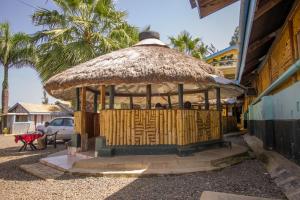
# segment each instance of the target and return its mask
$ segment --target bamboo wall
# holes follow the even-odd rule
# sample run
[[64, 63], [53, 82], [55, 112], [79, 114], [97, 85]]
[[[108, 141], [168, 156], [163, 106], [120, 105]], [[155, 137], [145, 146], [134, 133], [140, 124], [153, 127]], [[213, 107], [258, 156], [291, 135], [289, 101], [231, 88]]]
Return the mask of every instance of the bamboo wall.
[[[86, 129], [85, 133], [88, 134], [88, 138], [96, 137], [99, 136], [99, 114], [97, 113], [86, 112], [86, 119], [84, 120], [85, 122], [85, 129]], [[78, 112], [74, 112], [74, 129], [75, 133], [81, 133], [81, 111], [76, 111]]]
[[[269, 51], [265, 61], [258, 71], [258, 75], [256, 79], [253, 80], [253, 86], [256, 86], [258, 91], [258, 95], [266, 89], [282, 74], [297, 60], [300, 58], [300, 3], [298, 2], [296, 6], [292, 10], [285, 23], [282, 29]], [[277, 88], [271, 93], [275, 94], [292, 85], [296, 82], [300, 80], [300, 71], [284, 83]], [[248, 106], [252, 102], [254, 98], [253, 98], [244, 106]]]
[[107, 145], [117, 146], [118, 145], [169, 145], [174, 144], [183, 145], [212, 140], [220, 139], [220, 123], [219, 119], [220, 115], [219, 111], [182, 110], [104, 110], [100, 112], [100, 135], [106, 137]]

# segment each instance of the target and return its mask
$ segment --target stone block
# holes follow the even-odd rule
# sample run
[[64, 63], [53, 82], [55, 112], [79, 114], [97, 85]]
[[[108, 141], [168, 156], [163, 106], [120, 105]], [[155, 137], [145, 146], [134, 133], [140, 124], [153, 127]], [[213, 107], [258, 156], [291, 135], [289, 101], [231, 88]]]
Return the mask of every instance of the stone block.
[[81, 147], [81, 138], [80, 134], [72, 134], [71, 139], [71, 146], [77, 148]]
[[113, 152], [111, 148], [101, 148], [101, 149], [96, 151], [95, 156], [98, 157], [111, 157], [113, 154]]

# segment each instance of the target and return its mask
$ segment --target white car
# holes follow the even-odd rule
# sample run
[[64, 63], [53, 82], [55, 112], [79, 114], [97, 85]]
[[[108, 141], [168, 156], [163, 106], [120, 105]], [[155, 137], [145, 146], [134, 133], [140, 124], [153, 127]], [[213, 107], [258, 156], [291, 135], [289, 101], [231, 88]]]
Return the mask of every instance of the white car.
[[[57, 136], [56, 139], [59, 140], [70, 140], [71, 138], [71, 136], [74, 132], [74, 118], [72, 117], [59, 117], [52, 120], [48, 123], [46, 121], [45, 125], [43, 125], [37, 126], [36, 130], [47, 134], [52, 134], [56, 132], [57, 132]], [[49, 124], [48, 126], [46, 125]]]

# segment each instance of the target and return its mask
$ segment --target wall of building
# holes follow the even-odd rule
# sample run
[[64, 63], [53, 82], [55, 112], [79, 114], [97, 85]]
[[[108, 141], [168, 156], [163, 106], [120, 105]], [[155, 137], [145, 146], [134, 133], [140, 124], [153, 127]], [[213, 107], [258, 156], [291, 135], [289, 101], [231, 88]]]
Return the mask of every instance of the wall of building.
[[222, 57], [230, 55], [233, 55], [233, 58], [236, 59], [237, 59], [238, 51], [237, 49], [232, 49], [227, 51], [226, 51], [223, 53], [210, 58], [206, 60], [207, 63], [211, 63], [215, 61], [213, 60], [220, 61]]
[[252, 87], [257, 88], [257, 96], [251, 97], [245, 97], [243, 110], [248, 112], [248, 127], [250, 132], [259, 138], [264, 142], [265, 148], [274, 149], [287, 157], [300, 163], [300, 77], [300, 70], [282, 84], [273, 90], [269, 95], [262, 98], [258, 103], [251, 105], [254, 99], [263, 92], [300, 58], [300, 1], [294, 6], [284, 24], [268, 53], [263, 63], [257, 72], [257, 74], [252, 81]]
[[[216, 52], [216, 56], [211, 56], [205, 61], [208, 63], [212, 65], [217, 67], [220, 71], [222, 71], [225, 77], [229, 79], [235, 79], [236, 68], [237, 64], [237, 59], [238, 51], [235, 47], [234, 49], [230, 49], [219, 54], [217, 53]], [[226, 64], [227, 60], [223, 58], [227, 56], [232, 56], [232, 57], [229, 63]]]
[[[257, 76], [253, 80], [252, 86], [257, 88], [258, 95], [266, 89], [296, 61], [300, 58], [300, 7], [298, 3], [291, 12], [278, 36], [270, 49], [268, 54], [260, 68], [259, 67]], [[295, 76], [290, 77], [287, 81], [273, 91], [272, 93], [275, 94], [294, 84], [296, 82], [300, 80], [300, 71], [294, 75]]]
[[300, 94], [300, 82], [298, 82], [273, 95], [263, 97], [261, 101], [249, 107], [249, 128], [250, 132], [259, 138], [264, 142], [266, 148], [270, 149], [274, 149], [287, 157], [295, 160], [300, 163]]

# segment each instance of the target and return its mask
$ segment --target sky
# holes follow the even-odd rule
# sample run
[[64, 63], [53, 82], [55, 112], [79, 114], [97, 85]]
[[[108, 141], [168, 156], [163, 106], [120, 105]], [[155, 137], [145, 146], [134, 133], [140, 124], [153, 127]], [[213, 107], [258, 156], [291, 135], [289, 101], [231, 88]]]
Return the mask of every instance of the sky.
[[[203, 19], [199, 19], [198, 9], [191, 9], [189, 0], [115, 0], [117, 9], [122, 10], [126, 10], [128, 14], [127, 21], [131, 24], [141, 29], [149, 25], [151, 26], [151, 29], [160, 33], [162, 41], [168, 44], [168, 37], [177, 35], [184, 30], [189, 32], [195, 37], [199, 37], [207, 44], [211, 43], [219, 50], [225, 49], [228, 45], [235, 28], [239, 22], [239, 9], [240, 5], [239, 1], [215, 13], [210, 15]], [[0, 22], [9, 21], [13, 32], [20, 32], [33, 33], [41, 28], [35, 27], [31, 21], [31, 16], [37, 7], [51, 9], [55, 9], [55, 6], [51, 0], [0, 0]], [[9, 74], [9, 92], [10, 90], [9, 105], [11, 106], [18, 102], [41, 103], [43, 90], [42, 84], [37, 72], [33, 68], [25, 67], [21, 69], [10, 69]], [[1, 65], [0, 74], [0, 81], [2, 84], [3, 78], [3, 68]], [[52, 103], [56, 100], [50, 97], [50, 102]]]

